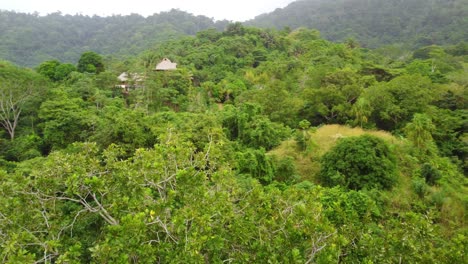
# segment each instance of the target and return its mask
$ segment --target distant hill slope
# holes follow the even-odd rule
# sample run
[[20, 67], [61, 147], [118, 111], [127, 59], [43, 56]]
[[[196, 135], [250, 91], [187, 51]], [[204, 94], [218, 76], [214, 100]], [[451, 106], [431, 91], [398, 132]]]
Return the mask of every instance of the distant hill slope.
[[278, 9], [271, 13], [261, 15], [246, 23], [250, 25], [264, 27], [273, 27], [281, 29], [285, 27], [297, 28], [306, 27], [318, 29], [325, 38], [335, 41], [341, 41], [351, 37], [368, 47], [377, 47], [385, 44], [396, 43], [402, 43], [409, 44], [415, 47], [433, 44], [452, 44], [468, 40], [468, 0], [332, 0], [302, 0], [293, 3], [282, 9]]
[[63, 15], [56, 13], [42, 16], [5, 11], [0, 11], [0, 59], [8, 60], [23, 66], [35, 66], [46, 60], [57, 59], [61, 61], [75, 63], [83, 52], [90, 50], [103, 54], [136, 54], [150, 47], [156, 42], [162, 42], [183, 35], [193, 35], [198, 31], [210, 28], [224, 29], [228, 22], [224, 21], [215, 22], [210, 18], [202, 16], [195, 16], [179, 10], [173, 10], [154, 15], [146, 18], [136, 14], [125, 16], [114, 16], [108, 17], [73, 15]]

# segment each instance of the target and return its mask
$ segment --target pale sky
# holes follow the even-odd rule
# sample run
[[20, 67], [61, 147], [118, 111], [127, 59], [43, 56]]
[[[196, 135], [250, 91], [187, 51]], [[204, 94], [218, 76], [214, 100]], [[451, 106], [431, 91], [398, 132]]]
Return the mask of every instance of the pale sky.
[[4, 10], [29, 13], [38, 12], [43, 15], [59, 11], [65, 14], [77, 14], [107, 16], [115, 14], [126, 15], [132, 13], [140, 14], [146, 16], [163, 11], [168, 11], [173, 8], [188, 12], [197, 15], [202, 15], [219, 20], [225, 19], [235, 21], [243, 21], [251, 19], [260, 14], [273, 11], [277, 8], [281, 8], [286, 6], [295, 0], [164, 0], [64, 0], [0, 0], [0, 10]]

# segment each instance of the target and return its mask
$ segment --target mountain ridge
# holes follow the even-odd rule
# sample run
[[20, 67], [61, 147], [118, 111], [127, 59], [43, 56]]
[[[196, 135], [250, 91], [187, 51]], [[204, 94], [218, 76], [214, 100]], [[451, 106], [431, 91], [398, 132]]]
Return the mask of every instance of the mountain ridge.
[[19, 65], [33, 67], [46, 60], [57, 60], [75, 63], [83, 52], [90, 50], [107, 55], [135, 55], [151, 47], [156, 43], [165, 41], [188, 35], [193, 35], [202, 30], [213, 28], [222, 31], [229, 21], [216, 21], [204, 16], [196, 16], [180, 10], [174, 9], [168, 12], [163, 12], [146, 17], [136, 14], [124, 16], [119, 15], [107, 17], [76, 15], [63, 15], [58, 12], [44, 16], [6, 11], [0, 11], [0, 58], [11, 61]]
[[374, 48], [387, 44], [402, 43], [409, 44], [413, 48], [435, 44], [455, 44], [468, 39], [468, 33], [463, 29], [468, 28], [468, 6], [466, 0], [434, 0], [430, 1], [420, 0], [337, 0], [332, 2], [319, 0], [302, 0], [293, 2], [284, 8], [279, 8], [270, 13], [260, 15], [245, 24], [260, 27], [272, 27], [280, 29], [287, 27], [294, 29], [300, 27], [317, 28], [325, 38], [334, 41], [343, 41], [350, 38], [357, 40], [364, 46]]
[[[122, 57], [135, 55], [155, 46], [155, 44], [189, 35], [194, 35], [200, 31], [212, 28], [222, 32], [230, 22], [226, 20], [216, 21], [205, 16], [198, 16], [176, 9], [146, 17], [137, 14], [125, 15], [116, 15], [107, 17], [76, 15], [63, 15], [59, 12], [41, 16], [36, 13], [32, 14], [18, 13], [10, 11], [0, 11], [0, 58], [22, 66], [34, 67], [47, 60], [58, 60], [64, 62], [76, 63], [82, 53], [91, 50], [101, 54]], [[278, 8], [273, 12], [259, 15], [254, 19], [242, 24], [264, 28], [293, 29], [305, 27], [319, 30], [324, 38], [337, 42], [353, 40], [363, 47], [376, 48], [391, 44], [399, 44], [406, 49], [416, 49], [423, 46], [434, 45], [452, 45], [468, 40], [468, 32], [463, 29], [468, 28], [468, 5], [464, 4], [467, 0], [434, 0], [430, 1], [420, 0], [339, 0], [332, 2], [325, 2], [321, 0], [302, 0], [291, 3], [284, 8]]]

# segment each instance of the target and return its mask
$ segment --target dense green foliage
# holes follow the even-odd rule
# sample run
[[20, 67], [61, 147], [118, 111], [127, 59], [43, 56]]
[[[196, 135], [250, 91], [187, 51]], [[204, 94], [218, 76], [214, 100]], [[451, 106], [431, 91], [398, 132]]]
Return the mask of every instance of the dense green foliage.
[[325, 38], [335, 41], [344, 41], [348, 39], [353, 39], [367, 47], [376, 47], [388, 44], [402, 43], [417, 46], [425, 46], [433, 44], [452, 44], [468, 40], [466, 29], [468, 25], [467, 17], [468, 11], [466, 0], [403, 0], [336, 0], [332, 1], [320, 0], [299, 0], [282, 9], [278, 9], [271, 13], [261, 15], [248, 22], [249, 25], [264, 27], [274, 27], [280, 29], [287, 27], [294, 28], [305, 27], [314, 28], [320, 30]]
[[102, 58], [100, 55], [94, 52], [90, 51], [83, 53], [78, 61], [77, 69], [79, 72], [94, 73], [94, 74], [103, 72], [104, 70], [104, 66]]
[[[5, 263], [371, 263], [464, 263], [467, 244], [466, 212], [468, 201], [466, 170], [467, 153], [466, 130], [467, 103], [466, 54], [455, 52], [459, 46], [431, 46], [415, 54], [395, 60], [351, 44], [337, 44], [322, 39], [318, 31], [305, 29], [276, 31], [245, 27], [238, 23], [227, 26], [225, 31], [207, 30], [182, 39], [161, 43], [133, 58], [123, 61], [103, 61], [103, 71], [80, 71], [78, 66], [47, 59], [34, 71], [4, 62], [0, 64], [0, 104], [18, 103], [0, 113], [5, 128], [0, 133], [0, 260]], [[163, 57], [177, 63], [177, 69], [172, 71], [153, 71]], [[343, 132], [323, 133], [330, 126], [378, 136], [351, 137]], [[125, 83], [116, 78], [124, 71], [135, 77]], [[16, 124], [13, 135], [7, 124]]]
[[323, 156], [320, 177], [324, 185], [331, 186], [342, 186], [346, 188], [357, 190], [364, 189], [390, 189], [395, 184], [396, 174], [396, 159], [394, 153], [392, 153], [388, 146], [383, 140], [373, 136], [365, 135], [360, 137], [345, 138], [340, 140], [337, 145]]
[[195, 16], [179, 10], [173, 10], [146, 17], [136, 14], [124, 16], [118, 15], [107, 17], [76, 15], [63, 15], [59, 12], [41, 16], [37, 14], [26, 14], [0, 10], [0, 58], [11, 61], [19, 65], [33, 67], [47, 60], [57, 60], [69, 63], [76, 63], [83, 52], [92, 50], [104, 55], [113, 55], [121, 57], [138, 54], [156, 43], [165, 41], [186, 35], [195, 35], [198, 31], [210, 28], [224, 29], [228, 21], [221, 21], [215, 22], [210, 18], [202, 16]]
[[48, 85], [42, 76], [31, 70], [27, 70], [19, 68], [7, 62], [0, 61], [0, 123], [8, 134], [10, 139], [14, 139], [17, 127], [24, 118], [23, 117], [26, 113], [28, 121], [24, 120], [27, 124], [33, 126], [35, 119], [37, 119], [37, 108], [40, 104], [40, 98], [44, 93]]

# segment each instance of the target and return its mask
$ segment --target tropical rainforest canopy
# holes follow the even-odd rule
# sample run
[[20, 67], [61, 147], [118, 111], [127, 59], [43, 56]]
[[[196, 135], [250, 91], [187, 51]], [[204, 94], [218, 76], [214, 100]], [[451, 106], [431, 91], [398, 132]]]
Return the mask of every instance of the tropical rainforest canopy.
[[[209, 29], [167, 41], [153, 41], [137, 55], [110, 57], [85, 47], [75, 60], [47, 58], [32, 68], [24, 68], [7, 61], [6, 53], [0, 53], [5, 60], [0, 62], [0, 237], [0, 261], [5, 263], [383, 263], [466, 263], [467, 240], [466, 215], [468, 204], [467, 179], [467, 45], [459, 39], [436, 45], [424, 45], [412, 50], [396, 50], [388, 46], [377, 49], [363, 48], [358, 41], [349, 39], [338, 44], [322, 38], [319, 30], [304, 28], [263, 29], [231, 22], [223, 30]], [[177, 70], [155, 71], [155, 66], [165, 57], [177, 64]], [[41, 19], [77, 19], [56, 14]], [[2, 12], [0, 17], [15, 17], [19, 14]], [[125, 81], [116, 77], [127, 72]]]

